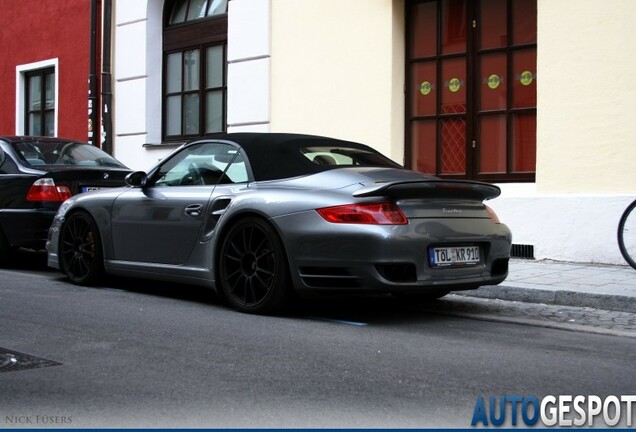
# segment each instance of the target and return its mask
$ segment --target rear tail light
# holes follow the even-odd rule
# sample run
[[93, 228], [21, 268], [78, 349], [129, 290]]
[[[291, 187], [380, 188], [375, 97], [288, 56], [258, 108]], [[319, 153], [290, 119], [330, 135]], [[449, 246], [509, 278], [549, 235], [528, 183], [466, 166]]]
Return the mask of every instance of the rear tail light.
[[485, 207], [490, 217], [493, 221], [494, 223], [499, 224], [501, 223], [497, 215], [493, 209], [486, 205], [485, 206]]
[[70, 189], [66, 186], [57, 186], [52, 178], [41, 178], [34, 182], [27, 194], [26, 201], [35, 202], [62, 202], [71, 197], [72, 195]]
[[315, 210], [327, 221], [333, 223], [356, 224], [387, 225], [403, 225], [409, 222], [397, 205], [389, 202], [375, 203], [353, 204], [323, 208]]

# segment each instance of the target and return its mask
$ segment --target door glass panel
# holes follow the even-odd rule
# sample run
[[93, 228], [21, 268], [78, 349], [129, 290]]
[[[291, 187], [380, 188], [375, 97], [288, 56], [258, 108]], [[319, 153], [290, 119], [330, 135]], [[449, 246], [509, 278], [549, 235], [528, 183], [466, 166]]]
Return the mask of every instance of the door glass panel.
[[199, 56], [199, 50], [184, 51], [184, 78], [183, 76], [184, 84], [184, 91], [197, 90], [199, 89], [199, 73], [200, 69]]
[[412, 81], [411, 86], [413, 93], [411, 97], [412, 103], [412, 114], [416, 116], [435, 115], [437, 103], [437, 90], [436, 79], [437, 69], [436, 62], [433, 61], [414, 64], [412, 68]]
[[466, 62], [464, 58], [453, 58], [455, 59], [444, 60], [442, 64], [442, 79], [443, 83], [442, 96], [442, 105], [441, 109], [442, 113], [462, 113], [466, 112]]
[[43, 135], [41, 127], [41, 115], [38, 111], [38, 113], [30, 113], [29, 116], [29, 135], [39, 136]]
[[513, 108], [535, 107], [537, 99], [536, 94], [536, 48], [515, 51], [513, 54], [513, 72], [514, 76], [513, 89]]
[[437, 2], [428, 2], [413, 5], [411, 10], [413, 22], [411, 29], [411, 37], [410, 41], [411, 47], [411, 58], [418, 58], [436, 55], [437, 47]]
[[480, 47], [483, 49], [499, 48], [507, 46], [507, 0], [481, 0], [480, 5], [480, 18], [479, 22], [480, 42]]
[[182, 23], [185, 19], [188, 2], [187, 0], [178, 0], [175, 4], [172, 10], [170, 22], [171, 24]]
[[412, 152], [413, 168], [417, 171], [434, 174], [436, 173], [436, 153], [437, 143], [436, 120], [426, 120], [424, 121], [416, 121], [412, 123]]
[[41, 75], [37, 75], [29, 78], [29, 110], [40, 110], [44, 108], [41, 105], [42, 98], [41, 91]]
[[167, 135], [181, 135], [181, 96], [171, 96], [167, 98], [167, 107], [166, 111], [167, 119], [167, 129], [166, 131]]
[[512, 137], [513, 141], [512, 150], [512, 154], [513, 172], [535, 172], [536, 166], [536, 114], [520, 114], [512, 116]]
[[185, 94], [184, 97], [184, 123], [185, 129], [184, 133], [187, 135], [199, 134], [199, 94]]
[[443, 0], [441, 4], [441, 48], [442, 54], [450, 54], [466, 52], [467, 39], [466, 22], [466, 0]]
[[535, 43], [537, 40], [537, 1], [519, 0], [513, 0], [512, 5], [513, 35], [513, 44], [518, 45], [528, 43]]
[[206, 88], [214, 88], [223, 86], [223, 73], [224, 69], [223, 52], [223, 46], [207, 47], [206, 60], [206, 71], [207, 75], [206, 80]]
[[53, 111], [49, 111], [45, 113], [45, 130], [44, 135], [47, 136], [54, 136], [55, 134], [54, 121], [55, 116]]
[[206, 15], [207, 4], [207, 0], [191, 0], [190, 6], [188, 12], [187, 19], [188, 21], [205, 17]]
[[480, 103], [479, 110], [493, 110], [506, 109], [507, 103], [507, 79], [506, 74], [507, 68], [506, 53], [498, 53], [496, 54], [482, 55], [480, 58], [480, 65], [479, 69], [480, 73], [479, 80], [480, 97], [479, 100]]
[[211, 91], [206, 94], [206, 133], [220, 132], [224, 129], [222, 127], [223, 97], [223, 91]]
[[47, 74], [45, 77], [45, 98], [46, 96], [45, 105], [45, 109], [55, 109], [55, 83], [54, 74]]
[[479, 139], [480, 159], [480, 173], [505, 173], [507, 170], [506, 147], [506, 115], [490, 115], [480, 117], [479, 129], [480, 131]]
[[167, 55], [167, 92], [170, 93], [180, 92], [182, 85], [182, 54], [181, 52], [175, 53]]
[[466, 163], [466, 122], [464, 118], [441, 119], [442, 146], [441, 171], [444, 174], [464, 174]]
[[210, 0], [210, 4], [207, 12], [208, 16], [211, 16], [219, 14], [223, 14], [227, 12], [227, 0]]

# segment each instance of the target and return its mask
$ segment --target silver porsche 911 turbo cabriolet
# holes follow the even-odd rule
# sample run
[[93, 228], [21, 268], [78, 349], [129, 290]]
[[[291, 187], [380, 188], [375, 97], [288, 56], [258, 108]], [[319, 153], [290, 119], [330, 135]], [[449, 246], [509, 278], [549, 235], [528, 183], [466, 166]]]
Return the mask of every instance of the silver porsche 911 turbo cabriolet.
[[272, 313], [286, 306], [292, 294], [328, 292], [391, 293], [405, 297], [438, 298], [454, 290], [464, 290], [501, 283], [507, 276], [512, 234], [483, 201], [497, 197], [500, 191], [496, 186], [479, 182], [445, 180], [405, 169], [366, 145], [317, 136], [270, 133], [217, 134], [184, 144], [147, 173], [134, 171], [126, 179], [128, 187], [99, 190], [74, 196], [62, 204], [50, 230], [47, 246], [49, 266], [62, 270], [72, 282], [86, 286], [97, 282], [104, 273], [209, 286], [241, 312]]

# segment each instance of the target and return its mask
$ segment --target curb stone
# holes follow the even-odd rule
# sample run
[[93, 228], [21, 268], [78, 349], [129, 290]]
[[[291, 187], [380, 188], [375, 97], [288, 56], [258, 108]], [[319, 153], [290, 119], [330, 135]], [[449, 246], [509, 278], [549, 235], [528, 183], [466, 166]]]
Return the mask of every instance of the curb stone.
[[454, 294], [472, 297], [545, 304], [554, 305], [580, 307], [589, 307], [599, 309], [625, 312], [636, 313], [636, 298], [627, 296], [592, 293], [578, 292], [561, 289], [552, 290], [540, 288], [530, 288], [505, 284], [497, 286], [483, 286], [478, 289], [469, 291], [455, 291]]

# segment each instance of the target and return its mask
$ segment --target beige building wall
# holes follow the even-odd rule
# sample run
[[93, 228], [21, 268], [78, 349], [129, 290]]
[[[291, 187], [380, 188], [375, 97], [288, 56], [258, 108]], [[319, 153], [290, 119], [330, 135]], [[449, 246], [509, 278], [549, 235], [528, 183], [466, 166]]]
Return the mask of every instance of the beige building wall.
[[619, 194], [636, 195], [636, 43], [634, 24], [636, 17], [636, 0], [538, 0], [538, 77], [537, 192], [544, 194], [577, 193], [606, 195]]
[[[636, 88], [631, 85], [631, 76], [636, 65], [636, 39], [632, 37], [631, 23], [636, 16], [636, 0], [538, 0], [538, 54], [537, 77], [538, 88], [537, 183], [500, 184], [503, 194], [491, 204], [513, 231], [514, 243], [535, 245], [535, 258], [623, 264], [616, 244], [616, 227], [622, 211], [636, 191]], [[404, 0], [269, 0], [271, 9], [270, 117], [269, 130], [323, 134], [367, 143], [399, 162], [404, 160]]]
[[537, 162], [536, 183], [502, 184], [503, 195], [492, 203], [499, 216], [513, 230], [513, 243], [534, 245], [536, 258], [568, 261], [625, 264], [619, 252], [616, 237], [617, 224], [623, 211], [636, 194], [636, 86], [631, 85], [636, 63], [636, 44], [632, 23], [636, 16], [636, 1], [630, 0], [538, 0], [537, 121]]
[[404, 151], [404, 0], [326, 0], [316, 1], [294, 0], [271, 0], [271, 117], [270, 132], [298, 132], [330, 136], [362, 142], [372, 146], [398, 162], [403, 163]]

